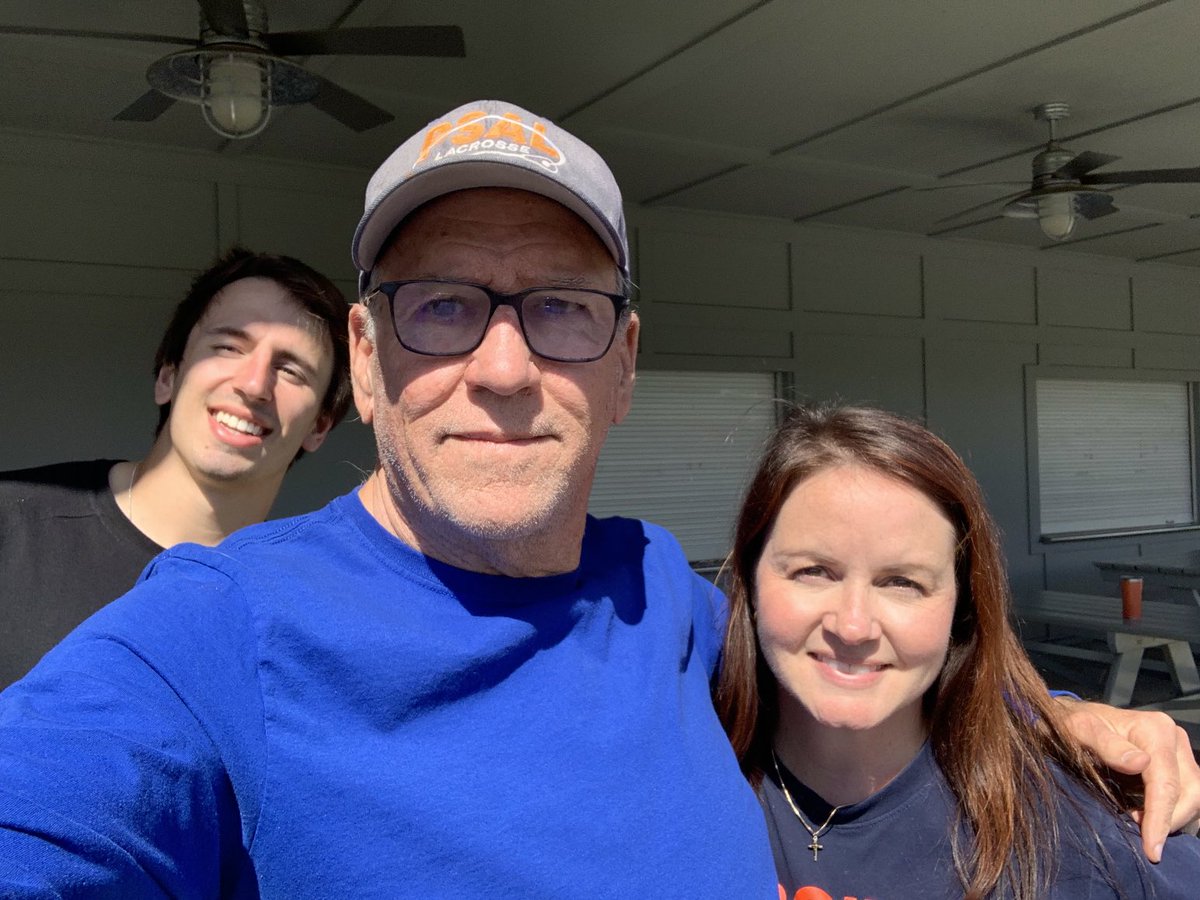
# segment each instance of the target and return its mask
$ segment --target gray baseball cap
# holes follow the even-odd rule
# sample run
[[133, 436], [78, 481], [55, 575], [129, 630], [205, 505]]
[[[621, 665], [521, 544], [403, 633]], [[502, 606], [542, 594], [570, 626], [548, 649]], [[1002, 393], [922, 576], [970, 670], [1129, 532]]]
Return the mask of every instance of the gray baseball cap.
[[569, 208], [595, 231], [625, 276], [629, 277], [629, 253], [620, 191], [612, 174], [603, 159], [587, 144], [543, 117], [503, 101], [485, 100], [467, 103], [438, 118], [401, 144], [374, 173], [367, 186], [364, 212], [353, 237], [352, 256], [359, 275], [360, 293], [366, 290], [369, 273], [390, 234], [402, 220], [424, 203], [454, 191], [482, 187], [511, 187], [540, 194]]

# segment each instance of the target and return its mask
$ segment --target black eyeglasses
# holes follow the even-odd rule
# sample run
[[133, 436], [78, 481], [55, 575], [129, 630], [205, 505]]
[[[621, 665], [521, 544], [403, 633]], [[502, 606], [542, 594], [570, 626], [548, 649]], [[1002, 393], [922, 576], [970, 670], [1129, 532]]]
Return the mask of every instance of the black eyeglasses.
[[400, 344], [414, 353], [433, 356], [456, 356], [470, 353], [481, 344], [496, 308], [506, 305], [514, 308], [528, 348], [539, 357], [561, 362], [591, 362], [605, 355], [612, 343], [622, 314], [630, 302], [624, 295], [584, 289], [537, 287], [505, 295], [478, 284], [445, 280], [382, 281], [367, 294], [383, 293], [387, 298], [395, 333]]

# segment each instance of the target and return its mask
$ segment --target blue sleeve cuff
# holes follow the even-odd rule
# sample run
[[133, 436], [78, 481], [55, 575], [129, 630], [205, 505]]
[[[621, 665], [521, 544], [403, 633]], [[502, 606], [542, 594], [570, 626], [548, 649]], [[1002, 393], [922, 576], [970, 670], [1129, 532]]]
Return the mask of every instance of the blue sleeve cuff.
[[1049, 693], [1051, 697], [1067, 697], [1078, 701], [1082, 701], [1082, 698], [1070, 691], [1062, 690], [1055, 690], [1051, 689]]

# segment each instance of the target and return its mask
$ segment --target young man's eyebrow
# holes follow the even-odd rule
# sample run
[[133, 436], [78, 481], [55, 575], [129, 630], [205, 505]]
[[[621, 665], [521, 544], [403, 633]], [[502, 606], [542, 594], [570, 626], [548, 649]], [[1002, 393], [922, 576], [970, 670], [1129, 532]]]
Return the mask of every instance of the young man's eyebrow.
[[206, 335], [225, 335], [249, 340], [250, 336], [245, 330], [234, 326], [224, 325], [214, 325], [204, 329], [203, 333]]
[[[214, 325], [204, 330], [204, 334], [210, 336], [218, 336], [223, 335], [248, 341], [253, 340], [252, 336], [244, 329], [229, 325]], [[290, 350], [280, 350], [275, 353], [275, 357], [300, 366], [308, 373], [315, 373], [318, 367]]]

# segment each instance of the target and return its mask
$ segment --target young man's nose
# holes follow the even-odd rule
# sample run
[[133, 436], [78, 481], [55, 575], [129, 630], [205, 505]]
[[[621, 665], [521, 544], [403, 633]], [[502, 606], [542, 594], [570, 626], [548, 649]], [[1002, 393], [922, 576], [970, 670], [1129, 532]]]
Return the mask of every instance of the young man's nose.
[[275, 380], [275, 372], [273, 362], [267, 353], [250, 353], [241, 360], [233, 378], [233, 387], [247, 399], [259, 401], [270, 400]]

